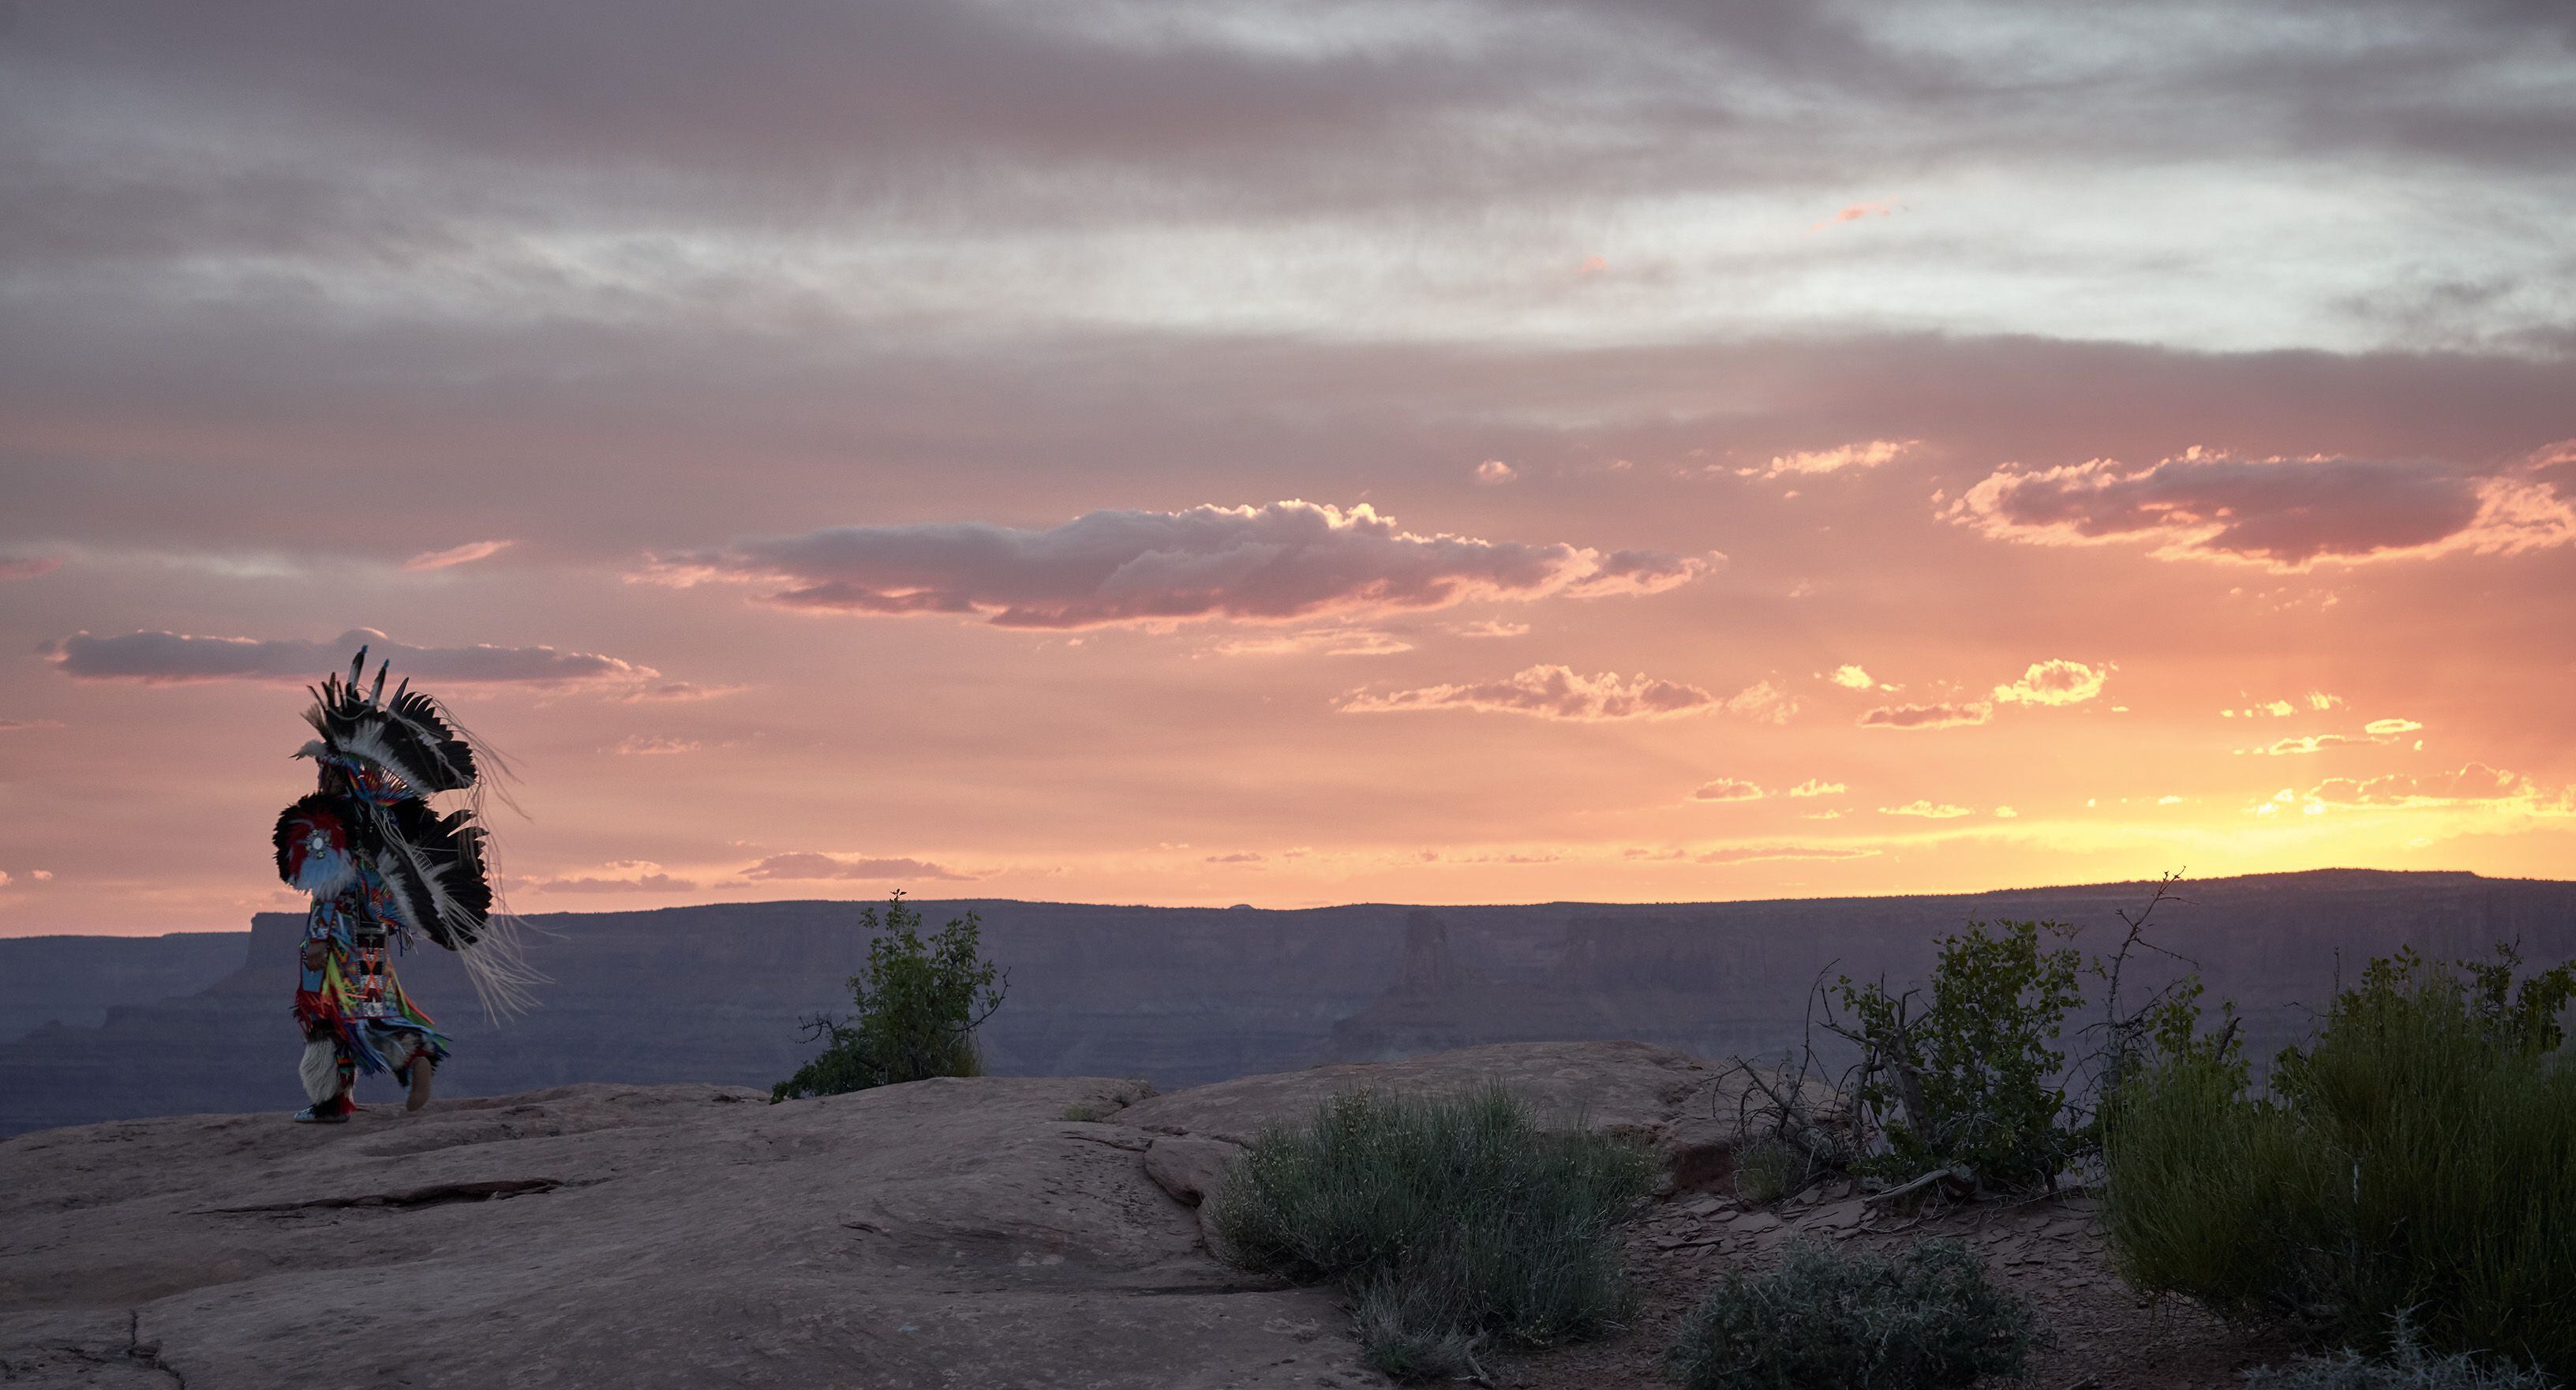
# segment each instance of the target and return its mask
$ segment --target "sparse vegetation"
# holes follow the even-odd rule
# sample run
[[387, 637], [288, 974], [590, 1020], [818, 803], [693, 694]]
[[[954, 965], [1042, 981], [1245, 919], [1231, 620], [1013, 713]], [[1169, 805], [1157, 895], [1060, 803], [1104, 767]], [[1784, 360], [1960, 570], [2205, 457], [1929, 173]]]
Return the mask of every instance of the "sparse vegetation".
[[881, 920], [874, 906], [862, 909], [862, 923], [872, 934], [866, 973], [848, 980], [856, 1012], [844, 1020], [823, 1016], [807, 1020], [807, 1037], [827, 1039], [824, 1051], [773, 1088], [772, 1101], [841, 1093], [938, 1076], [973, 1076], [983, 1071], [973, 1032], [1000, 1006], [1006, 985], [994, 964], [981, 956], [979, 919], [971, 911], [926, 940], [920, 935], [921, 917], [896, 890]]
[[1927, 1004], [1914, 989], [1892, 994], [1883, 983], [1862, 984], [1844, 976], [1836, 989], [1844, 1012], [1827, 1025], [1862, 1048], [1856, 1100], [1887, 1146], [1856, 1164], [1857, 1171], [1898, 1182], [1940, 1170], [1956, 1170], [1979, 1182], [2007, 1186], [2045, 1185], [2090, 1144], [2090, 1131], [2069, 1110], [2064, 1084], [2065, 1054], [2057, 1047], [2066, 1014], [2080, 1001], [2081, 957], [2072, 947], [2046, 948], [2042, 937], [2069, 938], [2075, 929], [2052, 922], [1970, 923], [1962, 933], [1941, 939]]
[[1618, 1231], [1650, 1193], [1656, 1168], [1652, 1154], [1634, 1141], [1586, 1132], [1545, 1129], [1528, 1101], [1497, 1087], [1453, 1097], [1400, 1097], [1367, 1091], [1334, 1097], [1307, 1126], [1264, 1131], [1212, 1199], [1220, 1254], [1238, 1266], [1302, 1283], [1335, 1282], [1349, 1295], [1365, 1353], [1380, 1369], [1405, 1380], [1480, 1374], [1475, 1359], [1488, 1348], [1533, 1348], [1598, 1337], [1617, 1319], [1627, 1296]]
[[1768, 1205], [1804, 1189], [1816, 1174], [1811, 1150], [1791, 1140], [1770, 1136], [1759, 1136], [1740, 1140], [1735, 1153], [1734, 1187], [1739, 1200], [1751, 1205]]
[[2402, 1314], [2433, 1353], [2495, 1354], [2563, 1378], [2576, 1373], [2576, 1074], [2559, 1015], [2576, 992], [2576, 967], [2564, 966], [2521, 979], [2509, 950], [2493, 962], [2438, 966], [2409, 951], [2370, 964], [2357, 987], [2339, 994], [2311, 1043], [2280, 1055], [2266, 1096], [2252, 1092], [2244, 1067], [2219, 1056], [2183, 1055], [2142, 1070], [2124, 1090], [2110, 1140], [2106, 1223], [2124, 1273], [2142, 1289], [2183, 1294], [2227, 1314], [2284, 1314], [2369, 1353], [2414, 1356], [2389, 1341]]
[[2394, 1322], [2387, 1353], [2376, 1360], [2348, 1347], [2330, 1356], [2302, 1358], [2285, 1366], [2261, 1368], [2246, 1375], [2248, 1390], [2554, 1390], [2561, 1383], [2545, 1374], [2466, 1354], [2436, 1355], [2426, 1350], [2418, 1334], [2402, 1315]]
[[1730, 1271], [1688, 1316], [1670, 1358], [1673, 1372], [1687, 1390], [1935, 1390], [1967, 1386], [1983, 1375], [2017, 1376], [2040, 1336], [2029, 1307], [1990, 1282], [1977, 1258], [1957, 1241], [1918, 1242], [1893, 1260], [1867, 1253], [1842, 1253], [1804, 1241], [1790, 1245], [1777, 1267], [1761, 1272]]

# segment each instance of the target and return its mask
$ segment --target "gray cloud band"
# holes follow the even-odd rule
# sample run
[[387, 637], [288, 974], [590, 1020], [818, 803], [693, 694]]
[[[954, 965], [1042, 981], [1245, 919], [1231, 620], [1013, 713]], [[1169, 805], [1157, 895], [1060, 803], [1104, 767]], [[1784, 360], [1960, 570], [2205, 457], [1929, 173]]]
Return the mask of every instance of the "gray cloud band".
[[975, 614], [998, 626], [1054, 630], [1223, 618], [1266, 621], [1441, 608], [1472, 599], [1594, 598], [1660, 592], [1699, 578], [1722, 560], [1631, 549], [1605, 553], [1566, 544], [1531, 544], [1409, 532], [1364, 504], [1347, 510], [1299, 500], [1240, 507], [1199, 506], [1182, 512], [1095, 511], [1044, 531], [971, 523], [839, 527], [715, 550], [658, 555], [638, 579], [683, 586], [713, 581], [751, 583], [778, 605], [872, 615]]

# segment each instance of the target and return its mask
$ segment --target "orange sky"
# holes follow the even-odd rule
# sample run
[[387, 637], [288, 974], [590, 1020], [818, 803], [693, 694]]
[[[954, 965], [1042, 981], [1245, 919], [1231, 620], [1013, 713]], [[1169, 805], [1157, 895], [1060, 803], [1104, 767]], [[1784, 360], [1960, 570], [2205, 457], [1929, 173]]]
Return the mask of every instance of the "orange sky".
[[[1100, 13], [1084, 28], [1020, 6], [786, 10], [773, 30], [538, 23], [509, 8], [307, 25], [262, 5], [201, 32], [187, 8], [28, 6], [0, 48], [1, 199], [0, 268], [0, 935], [225, 928], [299, 901], [270, 875], [268, 824], [302, 790], [300, 688], [368, 639], [517, 763], [522, 816], [500, 816], [507, 893], [521, 911], [913, 893], [1173, 904], [1708, 899], [1884, 893], [2346, 865], [2567, 877], [2576, 856], [2576, 302], [2566, 237], [2576, 180], [2535, 131], [2576, 134], [2569, 35], [2505, 15], [2399, 13], [2329, 36], [2287, 22], [2207, 47], [2187, 27], [2102, 29], [1971, 6], [1948, 28], [1495, 4], [1442, 15], [1405, 5]], [[2405, 84], [2332, 79], [2418, 64]]]

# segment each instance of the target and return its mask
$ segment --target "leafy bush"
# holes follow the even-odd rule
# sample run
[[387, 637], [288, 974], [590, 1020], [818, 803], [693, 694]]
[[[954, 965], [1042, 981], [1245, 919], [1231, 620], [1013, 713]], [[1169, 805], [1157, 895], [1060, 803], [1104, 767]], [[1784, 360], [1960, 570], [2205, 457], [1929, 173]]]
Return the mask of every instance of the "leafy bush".
[[1475, 1353], [1489, 1344], [1528, 1349], [1599, 1336], [1619, 1313], [1626, 1296], [1619, 1229], [1651, 1191], [1657, 1162], [1643, 1146], [1619, 1137], [1542, 1129], [1531, 1105], [1503, 1088], [1489, 1087], [1464, 1096], [1409, 1098], [1364, 1091], [1331, 1098], [1306, 1127], [1269, 1129], [1255, 1140], [1211, 1200], [1220, 1255], [1241, 1267], [1303, 1283], [1336, 1282], [1351, 1296], [1364, 1352], [1382, 1370], [1405, 1379], [1472, 1373]]
[[1989, 1281], [1976, 1257], [1956, 1240], [1919, 1241], [1894, 1260], [1866, 1253], [1845, 1254], [1804, 1241], [1790, 1245], [1778, 1266], [1765, 1272], [1730, 1272], [1685, 1319], [1670, 1363], [1686, 1390], [1926, 1390], [1967, 1386], [1983, 1375], [2018, 1376], [2039, 1336], [2030, 1308]]
[[896, 890], [881, 921], [874, 906], [862, 909], [862, 923], [872, 934], [866, 973], [848, 981], [856, 1011], [848, 1020], [820, 1016], [807, 1022], [807, 1036], [829, 1039], [824, 1051], [773, 1088], [773, 1100], [836, 1094], [933, 1077], [981, 1075], [982, 1065], [972, 1034], [1001, 1005], [1004, 989], [995, 966], [980, 955], [980, 919], [971, 911], [925, 941], [920, 934], [921, 919]]
[[2562, 966], [2513, 985], [2514, 957], [2453, 970], [2409, 953], [2371, 963], [2358, 986], [2339, 995], [2310, 1044], [2281, 1054], [2266, 1098], [2248, 1093], [2243, 1071], [2193, 1056], [2144, 1071], [2126, 1089], [2109, 1139], [2106, 1225], [2124, 1274], [2145, 1290], [2181, 1293], [2228, 1314], [2287, 1312], [2366, 1351], [2387, 1351], [2395, 1317], [2405, 1313], [2435, 1352], [2494, 1352], [2565, 1378], [2576, 1371], [2576, 1151], [2576, 1065], [2556, 1017], [2576, 991], [2576, 967]]
[[2402, 1315], [2394, 1322], [2390, 1351], [2382, 1359], [2372, 1359], [2348, 1347], [2330, 1356], [2302, 1358], [2282, 1367], [2263, 1367], [2246, 1375], [2248, 1390], [2554, 1390], [2560, 1383], [2547, 1375], [2463, 1354], [2437, 1356], [2427, 1351], [2410, 1323]]
[[1964, 1169], [1985, 1182], [2020, 1187], [2047, 1183], [2090, 1144], [2090, 1130], [2070, 1117], [2062, 1079], [2066, 1057], [2056, 1046], [2066, 1013], [2080, 1001], [2081, 956], [2071, 947], [2044, 949], [2041, 934], [2068, 938], [2075, 929], [2054, 923], [2003, 922], [1998, 932], [1972, 921], [1962, 933], [1941, 939], [1928, 1006], [1911, 990], [1892, 995], [1882, 983], [1863, 985], [1843, 976], [1837, 988], [1848, 1019], [1827, 1025], [1864, 1049], [1857, 1096], [1886, 1139], [1887, 1150], [1856, 1165], [1863, 1172], [1900, 1180], [1941, 1169]]

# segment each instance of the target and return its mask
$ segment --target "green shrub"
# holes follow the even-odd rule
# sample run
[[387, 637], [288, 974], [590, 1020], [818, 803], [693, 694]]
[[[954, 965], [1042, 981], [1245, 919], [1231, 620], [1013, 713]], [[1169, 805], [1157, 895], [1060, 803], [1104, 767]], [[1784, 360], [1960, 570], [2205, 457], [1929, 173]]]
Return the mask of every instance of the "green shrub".
[[2075, 948], [2044, 949], [2041, 934], [2068, 938], [2075, 929], [2052, 922], [1970, 923], [1962, 933], [1941, 939], [1928, 1004], [1920, 1005], [1914, 990], [1892, 995], [1883, 984], [1859, 984], [1844, 976], [1837, 987], [1848, 1019], [1827, 1025], [1864, 1048], [1858, 1096], [1885, 1136], [1889, 1149], [1856, 1165], [1862, 1171], [1899, 1181], [1944, 1168], [1966, 1169], [1985, 1183], [2030, 1187], [2048, 1183], [2090, 1143], [2090, 1131], [2069, 1116], [2063, 1080], [2065, 1054], [2056, 1047], [2067, 1011], [2080, 1001], [2081, 958]]
[[2303, 1358], [2281, 1367], [2265, 1367], [2246, 1374], [2248, 1390], [2554, 1390], [2560, 1383], [2547, 1375], [2463, 1354], [2437, 1356], [2427, 1351], [2412, 1326], [2402, 1316], [2394, 1323], [2389, 1352], [2376, 1360], [2349, 1348], [2329, 1356]]
[[1657, 1165], [1651, 1153], [1634, 1141], [1585, 1132], [1544, 1130], [1530, 1104], [1498, 1086], [1465, 1096], [1416, 1098], [1361, 1092], [1332, 1097], [1305, 1128], [1270, 1128], [1255, 1140], [1211, 1200], [1219, 1254], [1241, 1267], [1302, 1283], [1337, 1282], [1351, 1298], [1364, 1351], [1380, 1369], [1406, 1379], [1471, 1373], [1475, 1352], [1489, 1345], [1526, 1349], [1597, 1337], [1617, 1318], [1626, 1296], [1619, 1229], [1650, 1193]]
[[1806, 1242], [1790, 1244], [1776, 1268], [1759, 1272], [1731, 1271], [1686, 1318], [1669, 1360], [1685, 1390], [1932, 1390], [1969, 1385], [1982, 1375], [2017, 1376], [2040, 1337], [2029, 1307], [1990, 1281], [1975, 1256], [1956, 1240], [1924, 1240], [1893, 1260], [1867, 1253], [1847, 1254]]
[[921, 917], [894, 891], [881, 921], [874, 906], [862, 910], [862, 923], [872, 934], [866, 973], [848, 981], [856, 1011], [848, 1020], [820, 1016], [807, 1022], [807, 1036], [829, 1039], [823, 1052], [773, 1088], [773, 1101], [846, 1092], [940, 1076], [980, 1076], [983, 1067], [972, 1034], [1000, 1005], [1004, 991], [995, 966], [980, 955], [980, 919], [971, 911], [925, 941], [920, 934]]
[[2242, 1074], [2188, 1057], [2142, 1073], [2126, 1090], [2109, 1140], [2106, 1224], [2121, 1268], [2142, 1289], [2183, 1294], [2228, 1314], [2286, 1313], [2365, 1351], [2383, 1351], [2401, 1313], [2436, 1353], [2495, 1353], [2566, 1379], [2576, 1368], [2576, 1079], [2556, 1017], [2576, 988], [2576, 969], [2563, 966], [2512, 986], [2513, 958], [2456, 972], [2409, 953], [2371, 963], [2359, 986], [2338, 996], [2312, 1042], [2281, 1054], [2266, 1098], [2247, 1093]]

